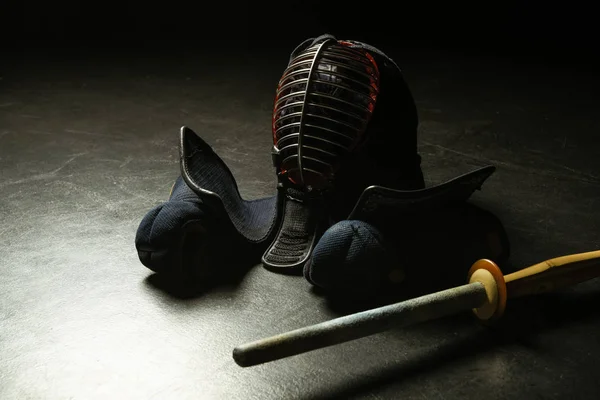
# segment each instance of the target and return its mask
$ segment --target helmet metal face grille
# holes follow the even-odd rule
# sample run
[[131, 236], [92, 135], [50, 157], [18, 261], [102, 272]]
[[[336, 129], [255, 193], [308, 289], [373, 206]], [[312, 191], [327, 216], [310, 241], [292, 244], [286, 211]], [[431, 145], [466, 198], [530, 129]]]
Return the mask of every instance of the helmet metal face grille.
[[307, 189], [324, 189], [333, 178], [342, 158], [356, 147], [363, 137], [374, 108], [379, 90], [379, 72], [375, 61], [365, 50], [352, 48], [334, 40], [329, 40], [308, 48], [296, 55], [289, 63], [280, 80], [276, 94], [272, 124], [274, 145], [279, 154], [278, 173], [285, 176], [291, 183]]

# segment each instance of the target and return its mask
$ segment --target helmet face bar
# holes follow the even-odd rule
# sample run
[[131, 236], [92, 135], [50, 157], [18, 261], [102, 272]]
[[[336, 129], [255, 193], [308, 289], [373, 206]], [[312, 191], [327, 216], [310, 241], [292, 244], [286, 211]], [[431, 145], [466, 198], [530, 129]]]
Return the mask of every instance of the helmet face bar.
[[283, 182], [307, 191], [327, 189], [343, 157], [354, 149], [362, 140], [376, 103], [379, 87], [379, 71], [374, 59], [366, 50], [351, 47], [351, 43], [330, 39], [305, 49], [292, 58], [279, 82], [275, 99], [272, 123], [274, 151], [278, 156], [276, 163], [277, 172]]

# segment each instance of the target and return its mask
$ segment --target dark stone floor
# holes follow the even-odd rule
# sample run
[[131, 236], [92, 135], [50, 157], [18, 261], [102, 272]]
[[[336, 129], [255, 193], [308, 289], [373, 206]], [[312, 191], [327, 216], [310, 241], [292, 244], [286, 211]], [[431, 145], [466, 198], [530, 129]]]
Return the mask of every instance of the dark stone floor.
[[[224, 54], [191, 45], [170, 49], [167, 44], [143, 52], [70, 50], [17, 54], [0, 71], [0, 312], [0, 399], [178, 398], [261, 399], [304, 398], [488, 398], [596, 398], [600, 385], [600, 312], [600, 283], [597, 279], [544, 297], [520, 301], [507, 310], [517, 322], [502, 335], [482, 327], [467, 314], [383, 334], [244, 370], [232, 362], [232, 348], [242, 343], [338, 316], [302, 277], [278, 275], [256, 266], [240, 282], [185, 299], [172, 294], [139, 262], [134, 245], [135, 230], [146, 211], [165, 200], [178, 173], [178, 128], [186, 124], [208, 141], [230, 166], [245, 197], [256, 198], [274, 193], [275, 178], [271, 165], [270, 115], [275, 86], [296, 41], [276, 50]], [[487, 163], [499, 168], [471, 201], [495, 212], [504, 222], [512, 243], [511, 270], [557, 256], [600, 248], [600, 162], [598, 100], [600, 85], [590, 68], [538, 59], [385, 48], [401, 66], [417, 102], [421, 118], [419, 147], [428, 184], [437, 183]]]

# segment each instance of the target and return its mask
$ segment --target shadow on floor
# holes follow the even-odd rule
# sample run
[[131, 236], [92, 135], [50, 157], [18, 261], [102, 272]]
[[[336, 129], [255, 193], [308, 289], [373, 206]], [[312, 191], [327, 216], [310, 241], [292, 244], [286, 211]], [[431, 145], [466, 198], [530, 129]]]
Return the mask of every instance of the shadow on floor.
[[241, 268], [233, 269], [226, 274], [223, 274], [202, 280], [193, 279], [189, 280], [182, 280], [181, 278], [170, 275], [154, 273], [145, 278], [144, 284], [154, 290], [158, 290], [177, 300], [189, 300], [201, 297], [206, 294], [214, 290], [225, 288], [235, 291], [251, 267]]
[[175, 263], [180, 264], [182, 268], [174, 268], [168, 273], [155, 273], [147, 277], [144, 283], [153, 289], [161, 291], [178, 300], [188, 300], [202, 296], [207, 293], [217, 289], [226, 288], [232, 291], [236, 289], [250, 270], [260, 262], [260, 258], [255, 251], [244, 249], [234, 253], [222, 246], [215, 246], [211, 248], [197, 245], [203, 241], [192, 238], [187, 239], [188, 244], [179, 254], [183, 260], [175, 260]]
[[[348, 398], [376, 392], [383, 389], [388, 385], [401, 383], [455, 363], [463, 363], [476, 356], [509, 344], [522, 344], [529, 348], [535, 348], [535, 336], [556, 329], [574, 324], [593, 320], [597, 321], [600, 316], [597, 306], [600, 302], [600, 289], [582, 293], [553, 293], [533, 298], [516, 300], [508, 306], [505, 318], [498, 326], [473, 333], [442, 346], [437, 350], [411, 360], [382, 368], [380, 373], [344, 382], [332, 387], [323, 393], [310, 395], [310, 399]], [[439, 322], [443, 323], [466, 323], [468, 316], [463, 315]]]
[[[582, 323], [596, 325], [600, 319], [600, 314], [597, 306], [600, 302], [600, 280], [597, 278], [573, 287], [564, 289], [556, 292], [510, 300], [503, 318], [496, 326], [485, 328], [453, 340], [435, 350], [401, 363], [392, 364], [384, 363], [381, 368], [368, 375], [351, 380], [337, 383], [322, 393], [311, 394], [310, 399], [347, 398], [384, 391], [388, 385], [399, 385], [453, 364], [462, 365], [481, 354], [510, 345], [521, 345], [525, 354], [527, 349], [535, 349], [538, 342], [536, 336]], [[470, 265], [466, 265], [463, 260], [463, 265], [446, 272], [445, 279], [427, 279], [427, 273], [421, 274], [417, 280], [421, 284], [398, 287], [397, 293], [389, 293], [375, 297], [359, 298], [348, 296], [334, 296], [317, 288], [313, 288], [313, 293], [323, 297], [327, 307], [342, 315], [358, 312], [404, 300], [465, 283], [467, 271]], [[468, 312], [420, 325], [396, 330], [404, 335], [410, 330], [417, 335], [427, 335], [427, 329], [433, 329], [437, 332], [459, 331], [473, 323], [474, 317]], [[545, 237], [544, 247], [546, 253], [558, 255], [574, 253], [568, 245], [560, 243], [559, 237], [551, 238]], [[517, 265], [514, 260], [506, 259], [499, 265], [505, 274], [524, 268], [527, 265]], [[521, 248], [534, 248], [530, 237], [521, 237], [517, 234], [511, 237], [511, 242], [518, 243]], [[394, 334], [394, 329], [388, 333]], [[454, 264], [448, 261], [449, 266]]]

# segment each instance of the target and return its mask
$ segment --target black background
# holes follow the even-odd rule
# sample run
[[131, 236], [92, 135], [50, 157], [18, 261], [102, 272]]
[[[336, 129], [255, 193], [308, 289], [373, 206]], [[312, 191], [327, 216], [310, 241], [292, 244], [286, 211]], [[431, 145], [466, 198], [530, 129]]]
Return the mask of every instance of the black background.
[[3, 2], [1, 10], [2, 39], [6, 48], [23, 48], [24, 44], [58, 47], [76, 45], [84, 48], [105, 47], [137, 47], [162, 41], [175, 44], [192, 42], [209, 46], [254, 43], [261, 45], [297, 40], [327, 32], [343, 37], [378, 43], [392, 43], [400, 47], [445, 49], [493, 54], [541, 55], [561, 60], [567, 58], [588, 60], [593, 52], [595, 31], [594, 14], [589, 6], [579, 2], [543, 2], [539, 1], [499, 2], [410, 2], [374, 1], [368, 2], [346, 1], [233, 2], [225, 1], [197, 2], [137, 2], [133, 1], [113, 2], [12, 2]]

